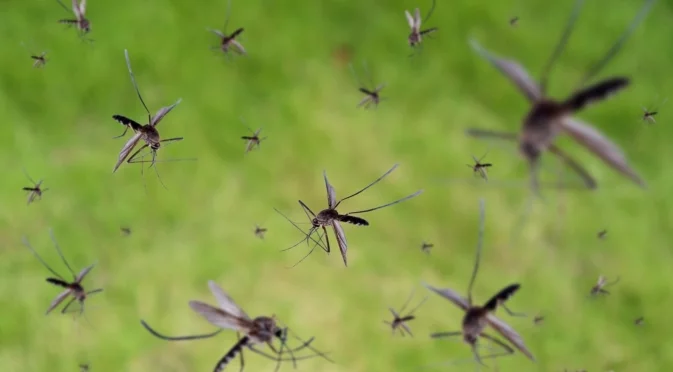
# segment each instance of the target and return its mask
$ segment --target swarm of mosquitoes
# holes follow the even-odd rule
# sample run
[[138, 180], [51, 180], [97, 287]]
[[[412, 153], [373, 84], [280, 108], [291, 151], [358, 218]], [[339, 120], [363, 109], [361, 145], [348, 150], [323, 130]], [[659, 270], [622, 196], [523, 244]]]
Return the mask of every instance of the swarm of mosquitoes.
[[[529, 165], [531, 191], [539, 193], [538, 172], [542, 155], [549, 152], [581, 178], [585, 189], [596, 189], [597, 182], [582, 165], [555, 145], [556, 137], [565, 133], [610, 166], [644, 189], [645, 183], [629, 164], [621, 149], [592, 126], [572, 117], [590, 104], [597, 103], [622, 90], [630, 84], [629, 77], [615, 76], [586, 86], [619, 51], [629, 36], [642, 21], [656, 0], [647, 0], [632, 22], [602, 58], [590, 68], [570, 95], [560, 101], [546, 96], [549, 73], [567, 43], [585, 0], [577, 0], [560, 39], [543, 69], [539, 83], [534, 81], [523, 67], [516, 61], [495, 56], [474, 40], [469, 40], [473, 50], [508, 78], [529, 101], [530, 107], [523, 119], [519, 134], [471, 128], [466, 131], [467, 136], [518, 144], [518, 151]], [[194, 300], [189, 302], [190, 308], [218, 329], [210, 333], [184, 336], [165, 336], [141, 320], [141, 325], [153, 336], [166, 341], [182, 341], [212, 338], [225, 329], [236, 331], [238, 340], [215, 364], [213, 371], [222, 371], [238, 356], [241, 372], [245, 365], [243, 351], [247, 350], [276, 363], [275, 371], [279, 370], [283, 362], [291, 362], [295, 369], [298, 361], [319, 357], [333, 363], [328, 354], [313, 347], [314, 337], [304, 341], [273, 315], [250, 318], [214, 280], [207, 284], [217, 302], [217, 306]], [[494, 314], [501, 308], [510, 316], [524, 318], [528, 315], [511, 311], [506, 304], [521, 288], [521, 283], [508, 283], [481, 305], [473, 301], [472, 291], [479, 269], [482, 251], [485, 220], [485, 204], [482, 198], [479, 204], [479, 228], [475, 262], [465, 298], [455, 290], [423, 284], [428, 290], [444, 298], [464, 312], [460, 330], [432, 333], [430, 337], [436, 339], [459, 337], [471, 348], [473, 359], [445, 361], [441, 366], [453, 365], [467, 362], [486, 367], [485, 360], [511, 355], [517, 351], [535, 363], [535, 358], [515, 329]], [[360, 215], [398, 204], [420, 195], [423, 189], [383, 205], [342, 213], [341, 203], [362, 193], [384, 179], [397, 168], [397, 163], [379, 178], [348, 196], [338, 199], [334, 188], [323, 170], [327, 206], [316, 213], [303, 200], [297, 200], [311, 227], [307, 230], [278, 210], [273, 208], [303, 235], [297, 243], [281, 251], [287, 251], [306, 243], [308, 251], [293, 267], [306, 259], [318, 247], [328, 254], [332, 250], [328, 230], [332, 230], [344, 264], [348, 266], [348, 244], [343, 224], [368, 227], [371, 223]], [[146, 162], [153, 168], [164, 189], [156, 163], [196, 159], [157, 159], [158, 150], [185, 138], [181, 137], [162, 138], [156, 126], [182, 101], [160, 108], [153, 116], [144, 101], [132, 70], [129, 52], [124, 50], [126, 65], [134, 91], [148, 116], [145, 125], [119, 113], [111, 117], [123, 126], [123, 134], [112, 138], [122, 138], [130, 130], [134, 133], [122, 148], [113, 169], [114, 174], [123, 163], [140, 163], [142, 173]], [[56, 272], [37, 252], [24, 236], [23, 243], [35, 257], [52, 275], [45, 280], [61, 290], [46, 310], [47, 315], [69, 299], [59, 312], [83, 315], [85, 300], [104, 289], [85, 290], [83, 282], [96, 264], [85, 267], [77, 275], [66, 259], [51, 229], [49, 233], [58, 256], [73, 278], [67, 279]], [[421, 28], [433, 14], [436, 4], [434, 0], [424, 19], [419, 8], [404, 11], [410, 30], [407, 40], [413, 51], [421, 48], [424, 39], [438, 31], [437, 27]], [[233, 53], [244, 56], [248, 54], [240, 41], [244, 28], [227, 31], [232, 6], [229, 0], [223, 30], [207, 29], [219, 38], [219, 45], [211, 48], [229, 58]], [[409, 311], [405, 311], [416, 293], [414, 289], [399, 311], [389, 307], [392, 319], [384, 321], [394, 334], [413, 336], [409, 323], [416, 318], [415, 312], [428, 300], [427, 295]], [[350, 68], [363, 97], [357, 105], [366, 109], [378, 106], [383, 99], [380, 95], [386, 83], [375, 85], [366, 62], [362, 62], [366, 81], [361, 80], [351, 62]], [[86, 0], [72, 0], [71, 10], [60, 0], [55, 1], [75, 18], [57, 20], [69, 27], [75, 27], [80, 38], [90, 41], [91, 22], [86, 17]], [[248, 133], [240, 138], [246, 141], [245, 154], [260, 147], [262, 127], [254, 131], [240, 118]], [[22, 188], [28, 193], [27, 204], [40, 200], [47, 189], [42, 186], [43, 180], [36, 182], [23, 170], [31, 185]], [[473, 164], [467, 164], [474, 174], [488, 182], [487, 170], [495, 165], [483, 161], [488, 153], [479, 158], [472, 155]], [[616, 285], [621, 278], [609, 281], [602, 274], [588, 294], [592, 297], [611, 294], [606, 288]], [[659, 107], [642, 107], [642, 121], [655, 125]], [[38, 54], [30, 51], [35, 69], [47, 64], [46, 50]], [[268, 229], [255, 224], [254, 235], [263, 240]], [[435, 244], [423, 241], [420, 250], [428, 255]], [[533, 325], [541, 325], [546, 317], [538, 314], [532, 319]], [[125, 237], [131, 234], [131, 227], [119, 227]], [[516, 26], [519, 22], [519, 16], [509, 18], [509, 25]], [[607, 230], [600, 230], [596, 236], [600, 239], [606, 238]], [[641, 315], [632, 322], [638, 326], [645, 322]], [[90, 364], [79, 364], [81, 371], [90, 371]], [[289, 346], [291, 340], [299, 342], [299, 346]], [[144, 144], [134, 152], [139, 142]]]

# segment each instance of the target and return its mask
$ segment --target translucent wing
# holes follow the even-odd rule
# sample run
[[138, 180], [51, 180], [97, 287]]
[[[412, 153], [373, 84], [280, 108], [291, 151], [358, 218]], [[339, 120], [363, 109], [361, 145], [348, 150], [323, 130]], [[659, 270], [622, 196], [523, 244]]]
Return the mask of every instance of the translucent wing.
[[421, 17], [420, 10], [419, 8], [416, 8], [414, 12], [414, 25], [417, 30], [420, 30], [421, 26], [421, 21], [422, 21]]
[[84, 17], [86, 10], [86, 0], [81, 0], [80, 4], [79, 5], [79, 10], [82, 18]]
[[248, 315], [241, 309], [227, 293], [214, 282], [215, 281], [210, 280], [208, 284], [212, 294], [213, 294], [217, 301], [221, 309], [231, 314], [236, 317], [246, 319], [250, 319]]
[[529, 351], [520, 335], [512, 328], [503, 321], [498, 318], [492, 314], [487, 314], [487, 320], [492, 328], [514, 345], [516, 348], [533, 361], [535, 361], [535, 359], [531, 352]]
[[75, 281], [78, 283], [80, 283], [90, 271], [94, 268], [95, 264], [93, 264], [88, 267], [84, 268], [77, 276]]
[[455, 291], [449, 288], [439, 289], [431, 286], [425, 283], [422, 284], [429, 289], [441, 296], [450, 301], [465, 311], [467, 311], [470, 307], [467, 300], [461, 296]]
[[228, 313], [220, 309], [199, 301], [190, 301], [189, 304], [192, 309], [193, 310], [203, 316], [206, 320], [212, 324], [225, 329], [240, 331], [247, 333], [248, 330], [244, 322]]
[[481, 56], [487, 60], [502, 73], [510, 79], [531, 102], [534, 102], [544, 97], [537, 83], [533, 80], [525, 69], [517, 62], [500, 58], [493, 55], [485, 49], [480, 46], [476, 41], [472, 40], [470, 42], [472, 48]]
[[77, 0], [72, 0], [72, 10], [77, 19], [80, 20], [81, 18], [81, 14], [79, 6], [77, 2]]
[[346, 237], [341, 225], [340, 225], [339, 221], [334, 220], [332, 223], [337, 241], [345, 266], [347, 266], [347, 247], [348, 249]]
[[571, 136], [578, 142], [599, 157], [607, 164], [631, 179], [642, 187], [646, 187], [645, 183], [637, 174], [633, 169], [628, 166], [625, 156], [619, 148], [600, 132], [591, 126], [571, 117], [567, 117], [560, 121], [564, 131]]
[[242, 44], [237, 41], [238, 40], [231, 39], [230, 42], [237, 50], [239, 53], [243, 55], [247, 55], [247, 53], [245, 49], [242, 45]]
[[141, 137], [141, 133], [139, 132], [133, 135], [125, 145], [120, 152], [118, 160], [113, 170], [113, 174], [129, 155], [130, 153], [137, 144]]
[[413, 30], [412, 31], [414, 30], [414, 20], [411, 14], [406, 10], [405, 11], [405, 15], [407, 19], [409, 27]]
[[54, 299], [50, 305], [50, 306], [46, 312], [46, 316], [48, 314], [62, 302], [71, 293], [71, 289], [67, 289], [62, 292]]
[[180, 97], [173, 105], [165, 107], [163, 107], [157, 111], [157, 113], [152, 118], [150, 125], [156, 127], [163, 118], [165, 116], [176, 106], [180, 103], [181, 103], [181, 99]]
[[225, 36], [220, 30], [212, 29], [207, 29], [211, 32], [215, 34], [219, 37], [221, 38], [225, 38]]
[[336, 202], [335, 190], [329, 182], [326, 173], [326, 171], [323, 171], [324, 179], [327, 193], [328, 203], [328, 207], [331, 208], [335, 208]]

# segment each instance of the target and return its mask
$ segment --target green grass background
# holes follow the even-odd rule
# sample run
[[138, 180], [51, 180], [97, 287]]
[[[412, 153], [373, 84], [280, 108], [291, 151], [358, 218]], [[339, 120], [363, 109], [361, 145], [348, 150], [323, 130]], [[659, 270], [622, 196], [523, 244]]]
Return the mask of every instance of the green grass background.
[[[415, 338], [392, 337], [382, 321], [389, 318], [388, 306], [399, 307], [421, 281], [465, 292], [473, 260], [478, 220], [478, 198], [486, 199], [486, 233], [482, 269], [473, 292], [480, 303], [509, 282], [523, 283], [509, 307], [546, 318], [542, 326], [533, 327], [531, 319], [502, 317], [519, 331], [538, 360], [535, 365], [519, 354], [498, 361], [501, 371], [560, 371], [565, 368], [595, 371], [667, 371], [673, 369], [671, 246], [673, 176], [667, 170], [671, 155], [670, 105], [661, 106], [657, 126], [640, 122], [641, 106], [656, 104], [671, 93], [672, 1], [660, 1], [601, 77], [622, 73], [634, 79], [627, 90], [579, 115], [619, 142], [648, 183], [648, 191], [640, 190], [569, 140], [562, 146], [585, 163], [600, 185], [598, 192], [546, 192], [546, 203], [537, 201], [519, 238], [512, 239], [527, 194], [524, 189], [490, 187], [442, 180], [472, 177], [465, 164], [489, 146], [462, 134], [467, 126], [515, 130], [528, 106], [508, 80], [468, 49], [469, 36], [496, 53], [517, 58], [537, 77], [571, 10], [572, 1], [440, 1], [429, 25], [441, 28], [433, 39], [425, 41], [422, 56], [410, 58], [404, 9], [429, 8], [429, 1], [234, 1], [230, 27], [245, 26], [242, 41], [250, 55], [230, 62], [208, 48], [218, 42], [206, 29], [223, 25], [225, 1], [92, 1], [87, 5], [95, 42], [90, 46], [55, 21], [68, 15], [53, 1], [6, 1], [1, 3], [2, 57], [0, 61], [0, 156], [4, 179], [0, 184], [0, 369], [4, 371], [76, 371], [78, 363], [90, 362], [93, 371], [208, 371], [236, 339], [232, 331], [209, 340], [175, 343], [155, 339], [138, 324], [141, 317], [166, 334], [207, 332], [214, 328], [187, 307], [192, 298], [215, 304], [206, 282], [215, 279], [251, 316], [275, 314], [303, 337], [317, 336], [316, 347], [331, 352], [335, 365], [319, 359], [299, 363], [299, 371], [412, 371], [428, 364], [470, 357], [469, 348], [458, 342], [429, 340], [429, 332], [459, 329], [461, 313], [446, 301], [432, 294], [411, 324]], [[413, 200], [369, 215], [370, 227], [345, 226], [350, 245], [348, 269], [337, 253], [317, 252], [294, 269], [286, 269], [305, 254], [306, 246], [280, 253], [301, 235], [271, 208], [276, 207], [303, 222], [297, 198], [317, 210], [326, 204], [322, 170], [327, 170], [338, 195], [344, 196], [378, 177], [396, 161], [402, 166], [378, 186], [343, 206], [353, 210], [381, 204], [424, 187], [426, 193]], [[552, 74], [551, 95], [560, 97], [573, 88], [585, 70], [607, 50], [641, 6], [641, 1], [595, 0], [587, 3], [568, 47]], [[162, 137], [185, 136], [184, 141], [161, 150], [160, 157], [197, 157], [197, 162], [158, 165], [168, 191], [162, 188], [153, 173], [145, 173], [146, 191], [137, 165], [123, 165], [115, 175], [111, 171], [125, 139], [111, 140], [123, 130], [110, 116], [118, 113], [142, 120], [145, 114], [131, 86], [122, 52], [127, 47], [140, 88], [152, 113], [182, 96], [183, 101], [160, 125]], [[51, 226], [67, 257], [77, 269], [98, 261], [85, 286], [106, 288], [87, 302], [87, 320], [43, 313], [58, 290], [43, 281], [48, 273], [20, 243], [24, 234], [58, 272], [65, 272], [48, 239]], [[377, 110], [356, 110], [360, 95], [346, 65], [367, 60], [376, 81], [386, 81], [385, 100]], [[493, 149], [491, 180], [525, 178], [525, 168], [518, 158]], [[28, 185], [21, 167], [50, 189], [41, 201], [28, 206], [20, 188]], [[269, 137], [257, 151], [245, 155], [241, 117]], [[623, 278], [608, 297], [592, 300], [586, 297], [599, 274]], [[34, 70], [22, 40], [34, 52], [49, 50], [47, 68]], [[247, 352], [247, 370], [272, 370], [272, 363]], [[252, 234], [256, 222], [270, 229], [263, 242]], [[429, 257], [418, 249], [423, 239], [436, 244]], [[132, 236], [123, 237], [119, 227], [132, 226]], [[595, 233], [607, 228], [608, 238], [599, 242]], [[472, 364], [444, 368], [473, 371]], [[632, 324], [639, 315], [646, 317], [643, 327]], [[509, 26], [511, 16], [520, 16], [518, 27]]]

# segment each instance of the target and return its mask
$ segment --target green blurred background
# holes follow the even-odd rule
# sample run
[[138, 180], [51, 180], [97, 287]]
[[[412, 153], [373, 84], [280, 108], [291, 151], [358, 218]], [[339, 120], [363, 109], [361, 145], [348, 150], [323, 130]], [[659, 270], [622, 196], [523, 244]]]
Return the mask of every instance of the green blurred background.
[[[410, 58], [404, 9], [428, 9], [431, 1], [302, 1], [234, 0], [229, 28], [245, 27], [242, 40], [250, 56], [229, 61], [209, 48], [218, 42], [205, 28], [222, 28], [226, 1], [89, 1], [93, 44], [84, 43], [56, 20], [69, 17], [55, 1], [12, 1], [0, 2], [3, 57], [0, 61], [0, 159], [5, 176], [0, 184], [0, 302], [0, 369], [4, 371], [75, 371], [79, 363], [89, 362], [93, 371], [209, 371], [237, 339], [231, 331], [209, 340], [175, 343], [155, 339], [140, 326], [141, 317], [162, 332], [173, 335], [211, 331], [212, 327], [186, 305], [192, 298], [215, 304], [206, 282], [215, 279], [251, 316], [275, 314], [304, 338], [316, 335], [315, 347], [331, 352], [336, 365], [317, 359], [299, 363], [299, 371], [413, 371], [429, 364], [470, 357], [469, 347], [457, 342], [429, 340], [429, 332], [459, 329], [461, 313], [448, 302], [419, 288], [421, 281], [465, 292], [471, 271], [478, 223], [478, 198], [486, 198], [486, 234], [482, 267], [474, 292], [479, 303], [510, 282], [523, 283], [509, 307], [531, 315], [527, 320], [500, 315], [519, 331], [538, 360], [535, 365], [519, 353], [496, 362], [501, 371], [666, 371], [673, 367], [673, 344], [670, 340], [671, 278], [672, 175], [663, 171], [672, 155], [669, 105], [661, 106], [656, 126], [641, 122], [641, 106], [657, 106], [670, 92], [672, 1], [660, 1], [601, 77], [622, 73], [634, 79], [629, 89], [581, 114], [621, 145], [650, 187], [644, 192], [567, 139], [561, 145], [586, 164], [601, 186], [596, 192], [545, 192], [545, 202], [536, 202], [522, 231], [514, 238], [527, 194], [524, 188], [496, 188], [497, 179], [525, 179], [523, 161], [493, 147], [486, 160], [493, 163], [490, 186], [479, 182], [445, 182], [452, 178], [473, 179], [465, 164], [490, 149], [488, 144], [464, 136], [466, 126], [515, 130], [526, 112], [526, 102], [506, 79], [468, 48], [469, 36], [494, 52], [520, 60], [537, 78], [572, 8], [572, 1], [440, 1], [428, 25], [441, 28], [417, 56]], [[329, 257], [319, 250], [294, 269], [287, 269], [306, 253], [306, 246], [280, 253], [301, 235], [272, 208], [277, 207], [297, 221], [306, 221], [296, 199], [318, 210], [326, 205], [322, 171], [327, 170], [338, 196], [344, 196], [373, 180], [398, 161], [402, 166], [382, 183], [344, 205], [345, 211], [371, 207], [423, 188], [426, 192], [416, 199], [368, 215], [371, 227], [345, 226], [350, 245], [348, 269], [335, 250]], [[552, 73], [551, 94], [559, 98], [575, 87], [583, 72], [608, 49], [643, 4], [639, 1], [595, 0], [587, 3], [565, 53]], [[160, 124], [162, 137], [184, 136], [186, 140], [159, 151], [162, 158], [196, 157], [199, 161], [158, 164], [167, 191], [150, 171], [142, 179], [139, 166], [124, 164], [114, 175], [111, 170], [126, 139], [110, 139], [123, 131], [113, 113], [144, 120], [145, 114], [130, 83], [123, 53], [128, 48], [139, 86], [152, 113], [182, 96], [183, 100]], [[43, 313], [58, 290], [43, 281], [48, 273], [20, 242], [24, 234], [57, 271], [66, 274], [48, 238], [50, 226], [76, 270], [98, 261], [85, 283], [88, 288], [103, 287], [105, 292], [88, 300], [87, 319]], [[431, 297], [411, 324], [415, 338], [393, 337], [382, 321], [389, 318], [388, 306], [400, 307], [414, 287]], [[358, 67], [366, 59], [376, 82], [387, 82], [378, 110], [356, 110], [360, 95], [347, 63]], [[49, 188], [42, 200], [28, 206], [20, 187], [29, 186], [21, 167]], [[622, 278], [609, 297], [589, 299], [587, 294], [599, 275]], [[239, 117], [268, 137], [259, 149], [244, 156], [246, 130]], [[247, 370], [272, 370], [272, 363], [247, 352]], [[49, 51], [45, 69], [32, 69], [29, 52]], [[254, 237], [255, 223], [270, 229], [264, 241]], [[423, 240], [436, 244], [429, 256], [419, 250]], [[533, 327], [532, 316], [545, 315], [544, 324]], [[474, 370], [468, 363], [444, 369]], [[120, 234], [124, 225], [133, 228], [130, 237]], [[602, 228], [609, 230], [605, 240], [595, 238]], [[640, 315], [646, 319], [641, 327], [632, 322]], [[513, 16], [521, 18], [515, 28], [508, 23]]]

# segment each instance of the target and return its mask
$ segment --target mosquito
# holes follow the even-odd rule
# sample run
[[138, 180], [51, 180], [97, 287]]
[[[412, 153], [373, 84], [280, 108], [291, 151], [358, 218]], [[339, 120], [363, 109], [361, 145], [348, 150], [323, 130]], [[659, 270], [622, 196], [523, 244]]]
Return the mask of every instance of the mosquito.
[[[424, 284], [429, 289], [450, 301], [465, 312], [462, 322], [462, 330], [454, 332], [443, 332], [431, 334], [432, 338], [450, 337], [462, 335], [464, 342], [470, 345], [476, 362], [484, 366], [483, 359], [506, 356], [514, 353], [514, 349], [498, 339], [485, 333], [485, 327], [490, 326], [531, 360], [536, 360], [525, 345], [520, 335], [512, 328], [494, 315], [497, 308], [502, 306], [510, 316], [524, 316], [524, 314], [515, 313], [505, 306], [505, 302], [520, 289], [520, 284], [511, 284], [498, 292], [482, 306], [474, 305], [472, 299], [472, 290], [478, 271], [483, 240], [485, 213], [484, 200], [480, 199], [480, 220], [476, 259], [468, 289], [468, 298], [464, 298], [455, 291], [448, 288], [440, 289]], [[480, 357], [477, 349], [479, 337], [488, 339], [502, 348], [502, 352]]]
[[642, 326], [640, 325], [644, 324], [644, 317], [641, 316], [634, 320], [634, 324], [637, 326]]
[[[347, 250], [348, 246], [345, 234], [341, 225], [342, 222], [360, 226], [368, 226], [369, 222], [361, 217], [353, 216], [356, 214], [366, 213], [387, 207], [410, 199], [422, 193], [422, 189], [414, 193], [403, 198], [377, 207], [341, 214], [337, 211], [337, 207], [344, 201], [358, 195], [366, 190], [380, 181], [397, 168], [399, 164], [395, 164], [393, 167], [380, 177], [362, 189], [352, 194], [337, 201], [335, 190], [329, 182], [325, 170], [323, 173], [327, 194], [328, 208], [320, 211], [317, 215], [301, 200], [298, 201], [312, 225], [308, 232], [304, 232], [306, 236], [296, 244], [284, 250], [292, 249], [304, 241], [308, 242], [314, 232], [322, 229], [326, 242], [326, 246], [320, 243], [322, 238], [319, 234], [319, 239], [313, 247], [297, 264], [309, 256], [318, 245], [329, 254], [330, 252], [330, 245], [326, 227], [332, 226], [345, 266], [347, 267]], [[298, 226], [277, 210], [275, 210], [294, 225], [298, 229], [303, 232]]]
[[369, 85], [363, 84], [360, 80], [352, 64], [353, 63], [349, 64], [350, 69], [358, 84], [359, 85], [358, 90], [365, 95], [356, 107], [360, 107], [364, 106], [365, 109], [367, 109], [371, 106], [377, 107], [381, 100], [383, 100], [386, 98], [380, 96], [380, 92], [386, 85], [386, 83], [383, 83], [375, 87], [371, 74], [369, 72], [366, 62], [363, 62], [363, 66], [366, 74], [369, 78]]
[[[162, 143], [168, 142], [181, 141], [184, 137], [178, 137], [166, 139], [160, 139], [159, 133], [156, 127], [165, 116], [176, 106], [181, 102], [181, 98], [176, 101], [173, 105], [160, 108], [154, 116], [151, 115], [141, 95], [135, 80], [131, 67], [128, 51], [125, 48], [125, 56], [128, 69], [133, 85], [138, 97], [146, 111], [148, 115], [148, 124], [142, 125], [131, 119], [121, 115], [113, 115], [112, 118], [127, 127], [121, 136], [123, 136], [129, 128], [133, 130], [134, 134], [124, 146], [119, 154], [118, 160], [113, 170], [113, 174], [123, 162], [128, 158], [127, 162], [132, 164], [138, 154], [148, 146], [151, 150], [152, 158], [150, 167], [154, 166], [155, 171], [161, 182], [159, 174], [155, 165], [156, 161], [156, 154]], [[130, 153], [141, 139], [146, 143], [142, 146], [129, 157]], [[134, 162], [146, 162], [142, 160]]]
[[230, 14], [231, 4], [231, 0], [229, 0], [227, 7], [227, 14], [225, 20], [224, 26], [222, 31], [215, 29], [207, 29], [216, 35], [220, 38], [220, 45], [210, 49], [219, 49], [223, 52], [228, 56], [230, 49], [232, 49], [241, 55], [247, 55], [246, 51], [242, 44], [235, 39], [245, 30], [242, 27], [235, 30], [230, 34], [227, 34], [227, 28], [229, 20]]
[[[89, 20], [85, 17], [86, 5], [86, 0], [81, 0], [78, 5], [78, 0], [72, 0], [72, 11], [75, 15], [75, 19], [62, 19], [57, 22], [69, 25], [75, 25], [81, 37], [90, 32], [91, 26]], [[68, 12], [71, 11], [59, 0], [56, 1]]]
[[413, 337], [413, 335], [407, 324], [411, 320], [415, 319], [414, 313], [419, 307], [425, 303], [428, 298], [427, 296], [413, 309], [405, 316], [400, 316], [413, 297], [416, 291], [412, 291], [412, 292], [400, 310], [399, 314], [392, 308], [388, 308], [394, 318], [392, 322], [384, 321], [384, 323], [390, 326], [392, 330], [393, 336], [398, 328], [402, 336], [404, 336], [406, 331], [408, 335]]
[[408, 37], [408, 42], [411, 47], [415, 47], [421, 44], [423, 36], [428, 35], [438, 30], [438, 28], [434, 27], [423, 30], [421, 30], [421, 26], [422, 22], [425, 23], [429, 20], [433, 13], [436, 5], [436, 0], [433, 0], [431, 10], [426, 14], [425, 19], [421, 20], [420, 8], [415, 8], [413, 18], [409, 11], [405, 10], [405, 14], [411, 31]]
[[131, 233], [132, 232], [130, 227], [121, 227], [120, 230], [124, 236], [129, 236]]
[[243, 136], [240, 138], [247, 141], [245, 153], [252, 151], [255, 147], [259, 148], [262, 141], [268, 137], [260, 137], [259, 135], [262, 129], [261, 127], [254, 131], [244, 123], [246, 122], [241, 118], [243, 124], [253, 135]]
[[67, 280], [52, 269], [38, 254], [25, 237], [23, 239], [23, 243], [41, 263], [45, 267], [56, 277], [47, 278], [46, 281], [54, 285], [65, 288], [51, 303], [45, 315], [47, 315], [64, 301], [68, 296], [72, 297], [62, 309], [60, 313], [65, 314], [72, 303], [76, 300], [80, 303], [80, 316], [84, 311], [84, 302], [88, 296], [104, 291], [101, 289], [96, 289], [86, 292], [81, 283], [89, 272], [94, 268], [95, 264], [89, 266], [85, 268], [76, 275], [66, 260], [53, 234], [53, 230], [50, 230], [50, 236], [58, 254], [63, 262], [66, 266], [73, 277], [72, 281]]
[[434, 247], [434, 244], [426, 242], [423, 242], [421, 245], [421, 250], [427, 254], [430, 254], [431, 249]]
[[[656, 124], [655, 116], [658, 114], [658, 108], [653, 109], [649, 109], [645, 107], [642, 107], [643, 114], [642, 115], [642, 121], [652, 124]], [[660, 104], [662, 105], [669, 99], [667, 98]]]
[[485, 157], [488, 154], [484, 154], [480, 159], [477, 159], [473, 154], [472, 157], [474, 161], [474, 164], [467, 164], [468, 167], [472, 169], [474, 174], [477, 174], [486, 181], [488, 181], [487, 170], [485, 169], [492, 166], [492, 164], [490, 163], [481, 163], [481, 162]]
[[90, 366], [87, 362], [87, 364], [79, 364], [80, 372], [88, 372], [90, 370]]
[[597, 233], [597, 237], [602, 240], [604, 240], [606, 237], [608, 232], [605, 228]]
[[254, 231], [255, 236], [256, 236], [261, 239], [264, 239], [264, 236], [267, 231], [267, 229], [262, 227], [258, 225], [256, 225], [256, 227]]
[[545, 316], [541, 315], [536, 315], [533, 320], [533, 324], [536, 325], [540, 325], [544, 322], [545, 318]]
[[517, 16], [513, 16], [509, 21], [510, 26], [514, 27], [518, 25], [519, 17]]
[[[278, 370], [281, 361], [292, 361], [296, 365], [296, 361], [320, 356], [331, 362], [329, 358], [323, 353], [314, 349], [311, 345], [313, 337], [295, 349], [290, 349], [286, 344], [288, 329], [279, 327], [276, 322], [275, 317], [260, 316], [252, 319], [239, 307], [227, 293], [212, 280], [207, 283], [211, 291], [219, 304], [219, 308], [199, 301], [189, 301], [190, 307], [212, 324], [222, 328], [209, 334], [172, 337], [161, 335], [149, 326], [145, 321], [141, 320], [141, 324], [154, 336], [169, 341], [177, 341], [209, 338], [215, 336], [224, 329], [229, 329], [245, 334], [217, 363], [214, 368], [214, 372], [219, 372], [225, 369], [231, 360], [240, 354], [241, 372], [244, 368], [243, 351], [245, 347], [254, 352], [277, 362], [276, 372]], [[306, 348], [316, 353], [314, 355], [295, 357], [294, 353]], [[267, 344], [276, 356], [271, 355], [255, 347], [260, 344]], [[282, 342], [278, 351], [273, 345], [272, 341], [277, 338]], [[282, 359], [283, 352], [290, 353], [291, 359]]]
[[614, 281], [610, 282], [607, 282], [607, 280], [604, 276], [599, 276], [599, 277], [596, 285], [591, 288], [590, 294], [591, 296], [595, 296], [601, 294], [608, 295], [611, 293], [605, 289], [604, 288], [615, 284], [619, 282], [620, 278], [618, 276]]
[[44, 188], [41, 187], [43, 181], [41, 178], [37, 183], [24, 171], [24, 173], [28, 179], [33, 185], [29, 187], [23, 187], [22, 190], [29, 192], [27, 202], [28, 206], [37, 198], [41, 201], [42, 194], [50, 189]]
[[[512, 81], [527, 98], [532, 105], [524, 120], [520, 134], [496, 132], [488, 130], [469, 129], [466, 134], [477, 137], [501, 139], [518, 142], [520, 152], [530, 164], [532, 188], [537, 192], [537, 171], [540, 155], [547, 150], [563, 158], [568, 158], [554, 143], [555, 138], [562, 133], [570, 135], [573, 139], [591, 151], [603, 161], [642, 187], [646, 184], [628, 164], [625, 156], [619, 147], [592, 126], [571, 116], [589, 104], [599, 102], [628, 86], [631, 81], [625, 77], [612, 77], [585, 88], [581, 88], [602, 69], [620, 49], [628, 37], [647, 14], [655, 0], [646, 0], [645, 4], [628, 28], [606, 54], [604, 58], [591, 67], [580, 83], [578, 89], [562, 102], [546, 97], [547, 78], [552, 66], [562, 51], [570, 35], [584, 0], [578, 0], [562, 36], [542, 73], [539, 85], [534, 81], [520, 64], [513, 60], [503, 59], [492, 54], [483, 48], [474, 40], [470, 42], [473, 49]], [[595, 188], [595, 183], [590, 176], [580, 168], [587, 188]]]

